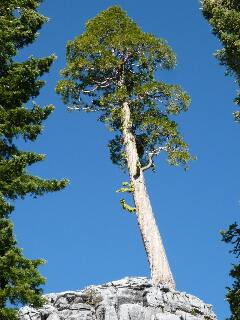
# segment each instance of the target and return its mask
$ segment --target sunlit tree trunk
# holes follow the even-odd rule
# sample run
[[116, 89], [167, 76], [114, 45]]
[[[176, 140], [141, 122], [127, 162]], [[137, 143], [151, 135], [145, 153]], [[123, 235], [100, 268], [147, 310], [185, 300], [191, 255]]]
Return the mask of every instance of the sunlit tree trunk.
[[169, 265], [161, 238], [151, 206], [144, 179], [143, 171], [140, 166], [136, 145], [135, 137], [132, 133], [132, 126], [130, 109], [128, 103], [124, 102], [122, 109], [122, 125], [123, 123], [122, 131], [123, 135], [126, 158], [130, 179], [131, 184], [133, 188], [133, 195], [135, 204], [138, 223], [151, 270], [151, 275], [154, 285], [161, 284], [167, 285], [172, 288], [175, 288], [175, 284]]

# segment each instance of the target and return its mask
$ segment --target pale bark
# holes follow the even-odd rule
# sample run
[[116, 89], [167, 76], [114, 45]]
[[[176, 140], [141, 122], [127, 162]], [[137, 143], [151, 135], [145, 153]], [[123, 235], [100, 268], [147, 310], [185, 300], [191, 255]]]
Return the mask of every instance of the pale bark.
[[131, 183], [133, 188], [133, 195], [136, 208], [136, 212], [138, 223], [150, 266], [152, 279], [154, 284], [163, 284], [175, 289], [175, 284], [169, 265], [159, 231], [156, 222], [146, 188], [143, 172], [142, 168], [141, 168], [137, 151], [135, 138], [132, 132], [132, 126], [130, 109], [128, 103], [124, 102], [122, 109], [122, 129], [125, 151], [127, 164]]

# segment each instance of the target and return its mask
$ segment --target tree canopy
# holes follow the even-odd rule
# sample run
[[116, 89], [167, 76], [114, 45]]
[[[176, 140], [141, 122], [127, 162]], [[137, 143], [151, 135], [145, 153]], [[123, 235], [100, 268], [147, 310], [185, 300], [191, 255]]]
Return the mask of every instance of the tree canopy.
[[121, 112], [122, 101], [128, 101], [131, 111], [132, 130], [135, 137], [141, 166], [145, 166], [149, 160], [149, 154], [156, 152], [162, 146], [167, 151], [169, 164], [182, 164], [186, 166], [190, 158], [187, 146], [179, 132], [176, 122], [170, 117], [187, 110], [190, 100], [188, 95], [177, 85], [167, 84], [156, 79], [156, 71], [175, 68], [176, 58], [174, 53], [165, 40], [159, 39], [153, 35], [142, 31], [132, 19], [118, 6], [112, 6], [87, 22], [85, 32], [67, 44], [67, 65], [61, 73], [65, 79], [59, 81], [56, 89], [62, 96], [63, 100], [68, 106], [69, 110], [83, 110], [87, 112], [96, 111], [100, 113], [99, 120], [105, 123], [111, 131], [116, 133], [115, 137], [109, 143], [110, 154], [113, 162], [121, 167], [126, 169], [126, 161], [123, 148]]
[[[217, 51], [215, 55], [219, 61], [222, 66], [223, 64], [226, 68], [226, 74], [234, 76], [236, 80], [237, 85], [240, 86], [240, 18], [240, 4], [239, 0], [203, 0], [202, 3], [203, 15], [209, 22], [212, 27], [212, 31], [219, 39], [223, 45], [223, 48]], [[240, 105], [240, 92], [238, 92], [234, 102], [238, 105]], [[235, 120], [240, 121], [240, 111], [234, 112]]]

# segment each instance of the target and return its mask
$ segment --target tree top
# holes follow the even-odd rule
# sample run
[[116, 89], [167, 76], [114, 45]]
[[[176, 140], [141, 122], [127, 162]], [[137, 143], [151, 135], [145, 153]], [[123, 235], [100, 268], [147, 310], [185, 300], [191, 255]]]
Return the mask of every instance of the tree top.
[[176, 164], [180, 162], [186, 163], [190, 158], [187, 151], [187, 147], [178, 133], [177, 124], [168, 117], [187, 110], [190, 100], [188, 95], [177, 85], [171, 85], [157, 80], [157, 71], [174, 68], [176, 64], [176, 56], [165, 40], [160, 39], [149, 33], [143, 32], [137, 24], [118, 6], [112, 6], [87, 22], [85, 31], [67, 44], [67, 64], [61, 73], [64, 79], [59, 81], [56, 89], [62, 96], [63, 102], [67, 104], [70, 110], [101, 111], [99, 119], [106, 124], [110, 130], [120, 133], [109, 144], [111, 155], [113, 162], [124, 166], [121, 144], [121, 129], [122, 125], [121, 114], [121, 106], [127, 101], [131, 110], [131, 117], [133, 132], [137, 140], [139, 155], [142, 164], [145, 164], [149, 152], [155, 152], [158, 147], [163, 145], [179, 151], [184, 151], [184, 157], [182, 152], [176, 152], [169, 162]]

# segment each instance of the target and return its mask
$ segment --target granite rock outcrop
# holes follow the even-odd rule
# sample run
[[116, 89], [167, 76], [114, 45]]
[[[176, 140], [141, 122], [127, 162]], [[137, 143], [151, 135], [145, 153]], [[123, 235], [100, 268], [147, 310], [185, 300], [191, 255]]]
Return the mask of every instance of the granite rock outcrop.
[[211, 305], [206, 304], [196, 297], [186, 293], [176, 291], [164, 286], [153, 286], [148, 278], [127, 278], [97, 286], [91, 286], [79, 291], [68, 291], [60, 293], [52, 293], [45, 296], [47, 301], [43, 308], [37, 310], [29, 307], [25, 307], [20, 310], [20, 320], [215, 320], [216, 318], [212, 310]]

